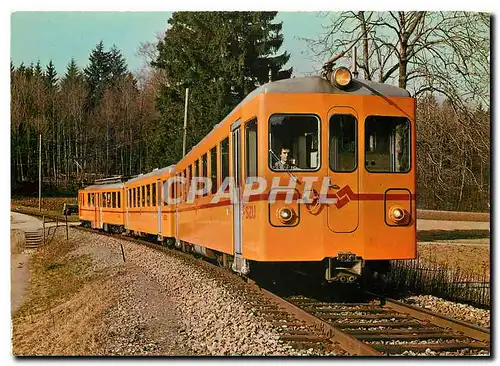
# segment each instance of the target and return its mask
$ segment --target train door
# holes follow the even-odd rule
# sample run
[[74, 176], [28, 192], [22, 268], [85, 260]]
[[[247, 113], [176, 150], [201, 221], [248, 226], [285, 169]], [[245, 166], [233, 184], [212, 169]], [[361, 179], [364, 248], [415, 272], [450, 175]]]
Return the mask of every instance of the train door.
[[93, 205], [94, 209], [94, 228], [99, 228], [100, 226], [100, 220], [99, 206], [98, 202], [99, 202], [98, 196], [99, 198], [99, 193], [91, 193], [91, 204]]
[[157, 179], [156, 187], [155, 188], [157, 191], [156, 198], [157, 196], [157, 214], [158, 230], [158, 234], [161, 238], [162, 234], [162, 211], [161, 207], [162, 207], [161, 201], [162, 203], [161, 195], [162, 197], [161, 180]]
[[232, 176], [234, 181], [234, 185], [232, 192], [231, 200], [233, 208], [233, 248], [235, 255], [242, 255], [241, 250], [242, 246], [241, 239], [242, 228], [240, 196], [241, 186], [240, 178], [241, 166], [241, 162], [240, 160], [241, 156], [240, 147], [241, 149], [240, 128], [241, 122], [239, 121], [234, 123], [232, 127]]
[[126, 209], [125, 216], [125, 229], [126, 231], [129, 227], [129, 211], [131, 192], [127, 187], [125, 190], [125, 211]]
[[333, 232], [340, 233], [346, 233], [353, 232], [358, 227], [359, 221], [359, 203], [358, 199], [359, 179], [358, 154], [358, 116], [354, 109], [347, 107], [333, 107], [328, 114], [328, 169], [330, 181], [328, 196], [337, 199], [337, 203], [328, 205], [328, 226]]

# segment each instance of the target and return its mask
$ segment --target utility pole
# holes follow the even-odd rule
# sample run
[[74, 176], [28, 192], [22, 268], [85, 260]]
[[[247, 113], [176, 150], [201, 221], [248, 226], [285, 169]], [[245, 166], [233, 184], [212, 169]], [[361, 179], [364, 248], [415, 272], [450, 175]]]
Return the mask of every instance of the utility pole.
[[42, 136], [40, 133], [39, 138], [39, 210], [41, 213], [41, 190], [42, 184], [41, 179], [42, 175], [41, 170], [41, 158], [42, 140]]
[[187, 127], [187, 118], [188, 104], [189, 88], [186, 88], [185, 104], [184, 119], [183, 139], [183, 156], [187, 155], [186, 154], [186, 147]]

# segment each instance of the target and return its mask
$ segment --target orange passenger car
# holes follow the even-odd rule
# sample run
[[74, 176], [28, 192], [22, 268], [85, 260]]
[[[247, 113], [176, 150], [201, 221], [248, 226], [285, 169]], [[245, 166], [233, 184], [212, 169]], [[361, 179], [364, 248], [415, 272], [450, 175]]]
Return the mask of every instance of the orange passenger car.
[[167, 205], [164, 199], [164, 187], [167, 180], [174, 175], [174, 166], [164, 168], [155, 170], [147, 174], [141, 175], [126, 182], [124, 187], [126, 200], [125, 225], [126, 230], [135, 234], [150, 234], [156, 236], [158, 240], [169, 239], [173, 239], [175, 233], [174, 220], [175, 208], [171, 205]]
[[115, 227], [119, 230], [123, 229], [124, 221], [124, 210], [123, 183], [115, 183], [111, 184], [106, 184], [89, 186], [84, 189], [79, 191], [79, 213], [80, 219], [84, 224], [93, 228], [99, 228], [108, 231], [109, 228]]
[[[416, 257], [416, 206], [415, 202], [416, 158], [415, 101], [406, 90], [388, 85], [353, 78], [346, 68], [338, 68], [329, 79], [317, 76], [288, 79], [265, 84], [252, 92], [176, 165], [138, 177], [125, 183], [126, 215], [123, 226], [128, 230], [175, 238], [178, 247], [217, 258], [237, 272], [247, 275], [253, 264], [264, 263], [299, 265], [304, 264], [316, 266], [327, 280], [353, 281], [367, 268], [379, 272], [387, 271], [389, 260], [411, 259]], [[92, 217], [92, 208], [86, 209], [85, 203], [93, 202], [84, 189], [81, 213], [86, 221]], [[168, 191], [160, 208], [160, 182]], [[195, 195], [206, 182], [210, 186], [202, 195]], [[168, 177], [174, 177], [186, 183], [169, 183]], [[205, 183], [195, 181], [196, 176], [203, 178]]]

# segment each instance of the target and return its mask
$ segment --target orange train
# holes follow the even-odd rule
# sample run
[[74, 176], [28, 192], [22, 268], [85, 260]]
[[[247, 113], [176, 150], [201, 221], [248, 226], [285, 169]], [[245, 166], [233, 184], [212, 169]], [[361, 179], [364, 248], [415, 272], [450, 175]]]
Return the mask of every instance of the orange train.
[[[238, 273], [248, 274], [252, 266], [283, 263], [292, 266], [308, 265], [320, 269], [328, 281], [354, 281], [366, 269], [379, 272], [387, 271], [389, 260], [413, 259], [416, 255], [416, 154], [415, 101], [406, 90], [389, 85], [353, 78], [349, 70], [342, 67], [333, 71], [328, 78], [318, 76], [295, 78], [267, 83], [252, 92], [175, 166], [156, 170], [122, 183], [92, 186], [79, 191], [80, 219], [95, 228], [111, 229], [152, 236], [181, 248], [215, 258]], [[193, 177], [205, 177], [211, 184], [209, 191], [190, 200], [189, 194], [200, 187]], [[173, 177], [185, 178], [185, 183], [169, 183]], [[226, 187], [228, 176], [235, 183]], [[215, 199], [222, 192], [226, 193], [222, 199]], [[252, 194], [244, 196], [245, 189]]]

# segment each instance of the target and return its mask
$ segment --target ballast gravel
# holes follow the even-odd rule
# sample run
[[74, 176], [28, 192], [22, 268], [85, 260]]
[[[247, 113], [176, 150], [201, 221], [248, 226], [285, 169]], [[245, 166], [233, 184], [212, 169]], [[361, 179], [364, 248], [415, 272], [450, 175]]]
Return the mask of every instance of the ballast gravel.
[[[324, 352], [312, 349], [297, 350], [279, 339], [279, 329], [252, 310], [255, 294], [229, 281], [224, 281], [193, 261], [177, 255], [168, 254], [128, 241], [70, 229], [70, 240], [80, 243], [76, 254], [92, 254], [93, 271], [102, 271], [106, 268], [115, 267], [119, 276], [118, 284], [121, 289], [117, 305], [108, 311], [106, 335], [110, 338], [106, 353], [112, 354], [136, 354], [236, 355], [334, 355], [334, 352]], [[172, 319], [173, 323], [165, 336], [163, 329]], [[169, 347], [162, 347], [162, 341], [169, 342]], [[144, 328], [157, 326], [154, 332]], [[123, 261], [121, 245], [124, 249], [125, 263]], [[154, 306], [148, 306], [155, 296]], [[166, 307], [164, 312], [160, 311], [162, 304]], [[143, 284], [144, 280], [148, 283], [144, 288]], [[163, 313], [168, 313], [167, 321]], [[167, 341], [161, 338], [168, 337]]]
[[490, 328], [490, 310], [483, 309], [474, 307], [470, 305], [449, 301], [430, 295], [419, 295], [417, 296], [410, 296], [402, 299], [403, 302], [420, 307], [466, 322], [478, 325], [485, 328]]

